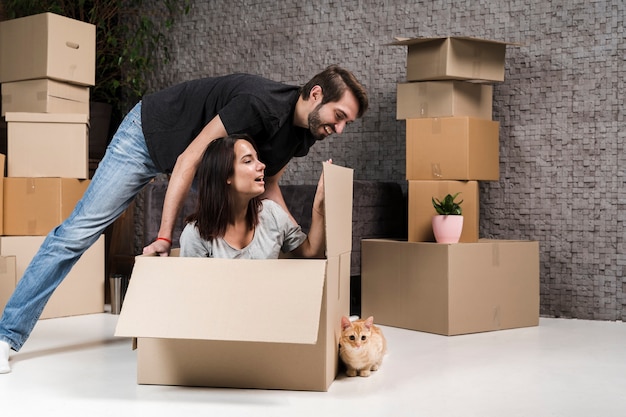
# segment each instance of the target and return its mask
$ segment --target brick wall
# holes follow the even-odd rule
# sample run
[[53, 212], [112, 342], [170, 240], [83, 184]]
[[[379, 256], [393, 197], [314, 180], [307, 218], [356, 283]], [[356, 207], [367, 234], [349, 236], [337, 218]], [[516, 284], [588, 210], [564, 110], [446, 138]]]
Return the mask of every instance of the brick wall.
[[321, 0], [313, 2], [287, 0], [275, 2], [244, 0], [191, 0], [191, 11], [173, 28], [170, 49], [174, 60], [162, 63], [150, 82], [151, 90], [189, 79], [243, 71], [260, 74], [276, 80], [299, 85], [332, 62], [353, 70], [369, 90], [371, 105], [369, 112], [343, 135], [318, 143], [308, 157], [294, 160], [283, 178], [285, 184], [313, 183], [319, 175], [321, 161], [330, 157], [337, 163], [355, 168], [355, 179], [404, 181], [405, 164], [404, 123], [395, 120], [396, 83], [404, 80], [406, 48], [384, 45], [397, 36], [470, 36], [522, 43], [507, 49], [506, 80], [494, 88], [494, 120], [500, 121], [501, 180], [481, 184], [481, 237], [539, 240], [541, 251], [541, 315], [606, 320], [624, 319], [626, 315], [624, 268], [626, 261], [624, 238], [626, 195], [624, 167], [626, 163], [624, 110], [625, 46], [624, 18], [626, 7], [623, 1], [557, 0], [550, 2], [536, 0], [480, 1]]

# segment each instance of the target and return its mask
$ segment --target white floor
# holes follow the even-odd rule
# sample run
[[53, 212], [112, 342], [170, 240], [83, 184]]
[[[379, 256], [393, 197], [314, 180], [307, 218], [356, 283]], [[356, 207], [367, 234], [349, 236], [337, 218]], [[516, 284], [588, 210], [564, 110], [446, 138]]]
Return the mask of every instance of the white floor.
[[120, 339], [113, 336], [118, 315], [100, 314], [40, 321], [22, 351], [11, 356], [12, 373], [0, 376], [0, 407], [2, 415], [41, 416], [152, 416], [340, 416], [345, 417], [394, 416], [529, 416], [606, 417], [626, 415], [626, 323], [554, 319], [541, 319], [539, 327], [448, 337], [381, 326], [388, 340], [389, 350], [381, 369], [368, 378], [348, 378], [340, 375], [327, 393], [153, 386], [138, 386], [135, 377], [135, 356], [128, 339]]

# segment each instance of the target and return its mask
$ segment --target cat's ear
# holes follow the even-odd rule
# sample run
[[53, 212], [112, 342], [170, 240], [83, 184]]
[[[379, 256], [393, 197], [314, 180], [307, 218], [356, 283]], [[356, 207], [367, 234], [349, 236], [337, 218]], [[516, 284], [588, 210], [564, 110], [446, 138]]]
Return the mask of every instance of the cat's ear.
[[367, 318], [364, 323], [367, 328], [370, 329], [372, 327], [374, 318], [372, 317], [374, 316], [371, 316]]
[[342, 316], [341, 322], [342, 330], [344, 330], [350, 327], [351, 326], [351, 322], [350, 321], [346, 316]]

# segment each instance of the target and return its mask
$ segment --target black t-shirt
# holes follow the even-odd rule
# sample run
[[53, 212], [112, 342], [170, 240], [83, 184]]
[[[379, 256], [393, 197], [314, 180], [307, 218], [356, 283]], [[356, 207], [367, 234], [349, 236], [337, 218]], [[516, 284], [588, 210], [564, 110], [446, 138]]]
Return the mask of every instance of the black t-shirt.
[[251, 136], [257, 144], [260, 160], [266, 164], [266, 176], [272, 176], [279, 172], [293, 156], [305, 156], [315, 141], [308, 129], [300, 128], [293, 125], [295, 105], [299, 96], [299, 88], [265, 79], [258, 76], [243, 74], [236, 74], [225, 76], [201, 79], [186, 82], [146, 96], [142, 99], [142, 124], [144, 134], [151, 157], [158, 168], [164, 172], [171, 172], [178, 157], [199, 133], [218, 113], [229, 135], [245, 133]]

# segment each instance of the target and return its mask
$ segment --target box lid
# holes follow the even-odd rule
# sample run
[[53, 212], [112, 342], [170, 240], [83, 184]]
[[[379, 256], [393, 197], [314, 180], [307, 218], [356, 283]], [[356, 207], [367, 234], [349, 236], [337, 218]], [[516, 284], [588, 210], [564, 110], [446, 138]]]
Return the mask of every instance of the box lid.
[[317, 337], [325, 276], [326, 260], [294, 259], [268, 260], [236, 260], [232, 259], [137, 256], [115, 333], [115, 336], [263, 342], [298, 343], [315, 344]]
[[[313, 344], [317, 342], [328, 260], [322, 259], [287, 259], [257, 260], [177, 257], [178, 251], [172, 251], [171, 257], [137, 256], [116, 329], [115, 336], [158, 338]], [[325, 202], [328, 258], [351, 250], [352, 230], [352, 170], [324, 162]]]
[[408, 46], [428, 42], [440, 40], [451, 39], [469, 40], [472, 41], [489, 43], [509, 45], [520, 45], [516, 43], [484, 39], [472, 37], [458, 36], [452, 36], [448, 37], [420, 37], [414, 38], [398, 37], [394, 37], [395, 41], [388, 44], [389, 45], [406, 45]]
[[6, 122], [19, 122], [42, 123], [77, 123], [88, 124], [88, 115], [77, 113], [45, 113], [23, 112], [7, 112], [5, 115]]
[[326, 249], [327, 257], [333, 257], [345, 253], [350, 252], [352, 248], [352, 214], [353, 192], [353, 171], [352, 169], [328, 163], [323, 163], [325, 200], [325, 219], [326, 241]]

